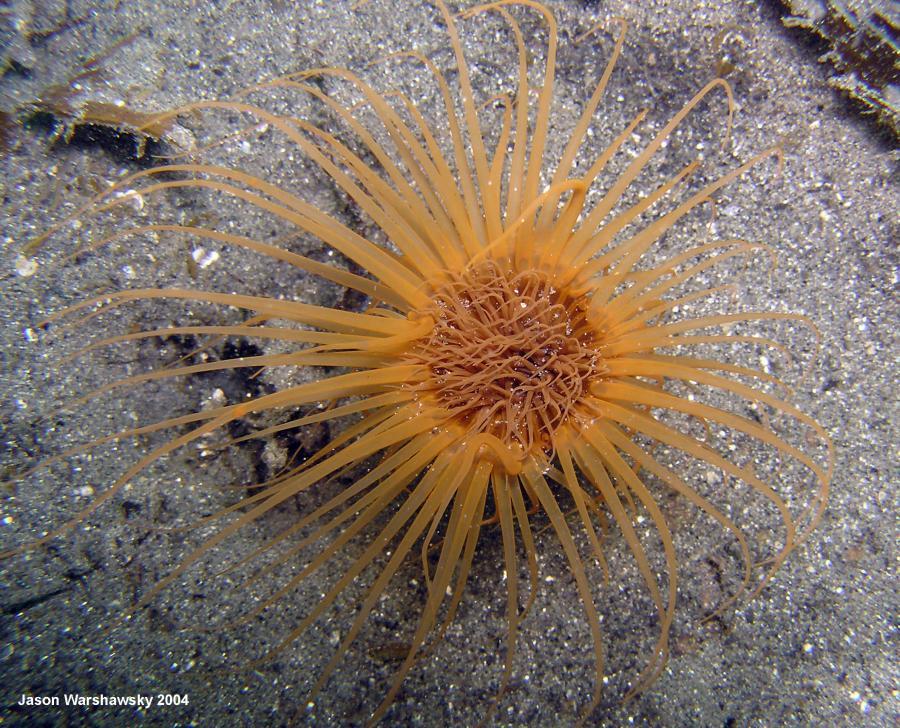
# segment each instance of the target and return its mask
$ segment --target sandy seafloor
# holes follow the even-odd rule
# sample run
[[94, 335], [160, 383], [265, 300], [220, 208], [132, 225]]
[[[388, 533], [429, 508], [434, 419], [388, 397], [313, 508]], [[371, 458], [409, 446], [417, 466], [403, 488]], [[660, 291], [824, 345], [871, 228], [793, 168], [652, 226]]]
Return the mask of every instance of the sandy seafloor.
[[[818, 529], [758, 598], [704, 627], [698, 619], [733, 589], [738, 565], [726, 533], [667, 499], [683, 572], [671, 661], [652, 688], [624, 706], [619, 700], [655, 636], [656, 621], [616, 529], [606, 537], [611, 563], [621, 577], [596, 592], [605, 627], [610, 684], [589, 725], [720, 726], [895, 725], [898, 718], [896, 639], [896, 391], [897, 180], [888, 142], [828, 87], [814, 49], [781, 26], [778, 7], [764, 2], [552, 1], [562, 31], [553, 150], [585, 101], [613, 45], [607, 36], [574, 47], [570, 40], [598, 20], [621, 15], [631, 23], [623, 57], [594, 125], [596, 152], [642, 107], [656, 128], [714, 74], [716, 35], [726, 29], [737, 109], [731, 146], [719, 155], [724, 105], [714, 94], [671, 145], [672, 173], [699, 151], [729, 168], [776, 141], [787, 139], [784, 173], [778, 180], [767, 165], [721, 194], [714, 232], [766, 242], [778, 252], [773, 276], [746, 271], [737, 306], [799, 311], [815, 319], [821, 334], [820, 356], [805, 382], [793, 366], [778, 372], [795, 385], [798, 405], [821, 421], [835, 440], [837, 463], [828, 509]], [[406, 568], [312, 712], [304, 710], [306, 693], [346, 627], [349, 601], [269, 663], [245, 667], [286, 634], [323, 587], [311, 582], [250, 626], [200, 631], [178, 627], [213, 624], [241, 613], [256, 593], [213, 577], [215, 563], [190, 574], [129, 622], [107, 633], [109, 622], [177, 563], [197, 534], [165, 534], [158, 527], [186, 524], [234, 499], [224, 484], [251, 480], [281, 455], [275, 443], [265, 448], [235, 448], [215, 458], [193, 445], [143, 475], [88, 523], [44, 549], [3, 562], [0, 583], [0, 718], [4, 725], [358, 725], [381, 697], [395, 664], [389, 656], [413, 624], [422, 595], [416, 561]], [[69, 414], [55, 407], [85, 388], [175, 357], [178, 348], [155, 341], [53, 367], [81, 338], [33, 330], [41, 315], [93, 293], [137, 285], [197, 285], [334, 303], [340, 293], [255, 257], [222, 250], [220, 260], [192, 271], [187, 259], [197, 246], [142, 241], [51, 270], [51, 261], [98, 227], [69, 228], [46, 245], [34, 275], [21, 276], [20, 246], [110, 179], [135, 169], [95, 144], [49, 146], [46, 130], [15, 128], [2, 157], [2, 458], [6, 473], [119, 425], [195, 410], [218, 390], [233, 397], [248, 381], [225, 375], [150, 387]], [[345, 64], [358, 70], [382, 54], [416, 45], [445, 68], [453, 67], [438, 17], [428, 5], [375, 0], [356, 13], [343, 0], [33, 2], [30, 43], [14, 36], [14, 15], [4, 16], [4, 38], [21, 64], [0, 80], [5, 107], [28, 102], [128, 34], [141, 31], [103, 62], [104, 74], [83, 80], [84, 96], [156, 111], [199, 99], [221, 98], [258, 81], [308, 67]], [[502, 671], [504, 597], [499, 533], [487, 531], [462, 609], [440, 648], [411, 673], [384, 723], [388, 725], [475, 725], [483, 716]], [[569, 726], [591, 694], [591, 648], [579, 603], [556, 539], [547, 532], [539, 538], [542, 587], [522, 633], [511, 686], [492, 720], [498, 725]], [[86, 504], [148, 445], [144, 442], [98, 452], [94, 458], [49, 468], [4, 491], [3, 545], [25, 542]], [[235, 166], [261, 170], [367, 234], [374, 228], [336, 194], [325, 178], [270, 132], [251, 133], [220, 152]], [[479, 61], [475, 88], [510, 89], [515, 60], [509, 34], [477, 20], [464, 26], [466, 52]], [[133, 215], [199, 222], [228, 219], [229, 208], [196, 190], [150, 200]], [[188, 696], [189, 705], [135, 708], [18, 707], [22, 694], [51, 698], [68, 693], [98, 696]], [[216, 322], [210, 308], [158, 304], [102, 320], [112, 330], [186, 320]], [[246, 552], [317, 500], [312, 494], [247, 530], [215, 558]], [[779, 523], [744, 488], [728, 498], [759, 545]], [[365, 71], [379, 88], [429, 86], [412, 64], [386, 64]], [[232, 227], [271, 240], [282, 232], [262, 215], [242, 214]], [[810, 480], [797, 468], [785, 470], [780, 486], [802, 499]], [[705, 232], [704, 212], [671, 237], [674, 246]], [[193, 132], [221, 122], [190, 116], [180, 124]], [[794, 345], [809, 354], [809, 337], [798, 332]], [[293, 249], [324, 255], [309, 239]], [[59, 29], [65, 9], [81, 22]], [[271, 374], [254, 387], [279, 386]], [[29, 2], [6, 6], [27, 13]]]

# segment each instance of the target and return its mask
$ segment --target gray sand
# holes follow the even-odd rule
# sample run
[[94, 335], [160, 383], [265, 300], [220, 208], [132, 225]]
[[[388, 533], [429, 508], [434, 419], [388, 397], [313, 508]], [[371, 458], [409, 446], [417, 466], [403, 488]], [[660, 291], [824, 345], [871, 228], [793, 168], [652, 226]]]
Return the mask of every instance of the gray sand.
[[[788, 140], [784, 171], [779, 180], [766, 165], [721, 194], [714, 233], [766, 242], [778, 252], [775, 273], [748, 273], [738, 303], [806, 313], [821, 330], [820, 357], [804, 382], [795, 366], [783, 373], [796, 387], [796, 401], [830, 431], [839, 455], [828, 510], [819, 528], [757, 599], [705, 626], [698, 619], [733, 589], [739, 564], [720, 529], [683, 508], [673, 514], [683, 575], [672, 657], [658, 683], [631, 703], [620, 704], [623, 687], [639, 670], [657, 629], [653, 613], [615, 528], [607, 538], [611, 562], [625, 572], [597, 594], [604, 613], [610, 685], [592, 725], [894, 725], [898, 717], [895, 617], [896, 421], [896, 174], [887, 142], [827, 86], [812, 49], [802, 47], [766, 3], [551, 1], [562, 31], [556, 110], [561, 140], [584, 103], [613, 46], [607, 36], [573, 47], [571, 39], [600, 19], [623, 15], [631, 24], [625, 52], [596, 121], [598, 149], [639, 110], [648, 106], [655, 129], [716, 73], [714, 39], [725, 28], [737, 109], [731, 146], [720, 155], [724, 103], [711, 97], [673, 144], [670, 174], [700, 151], [728, 169], [782, 138]], [[2, 563], [2, 720], [5, 725], [169, 725], [358, 724], [381, 698], [395, 664], [388, 656], [415, 620], [422, 593], [416, 561], [403, 572], [312, 713], [304, 710], [305, 696], [347, 625], [348, 602], [272, 661], [247, 668], [247, 662], [278, 643], [324, 588], [310, 582], [253, 624], [212, 630], [178, 629], [227, 621], [245, 612], [255, 593], [213, 578], [216, 563], [190, 573], [125, 625], [105, 631], [124, 609], [177, 564], [201, 533], [162, 533], [159, 528], [188, 524], [233, 500], [224, 484], [251, 481], [259, 465], [284, 456], [273, 443], [265, 449], [237, 448], [217, 457], [194, 445], [138, 477], [123, 496], [51, 547]], [[10, 472], [64, 447], [130, 424], [196, 409], [247, 384], [228, 375], [142, 389], [139, 396], [107, 398], [71, 414], [53, 408], [79, 392], [151, 363], [172, 362], [181, 353], [173, 343], [123, 347], [55, 369], [54, 360], [81, 343], [79, 335], [32, 330], [42, 315], [93, 293], [137, 285], [189, 285], [333, 302], [342, 294], [252, 257], [226, 252], [207, 267], [188, 265], [191, 248], [143, 241], [51, 271], [48, 262], [84, 239], [85, 230], [68, 230], [48, 243], [34, 275], [23, 275], [20, 246], [113, 178], [135, 169], [96, 146], [50, 146], [45, 130], [15, 128], [3, 158], [2, 363], [3, 466]], [[130, 33], [141, 30], [103, 63], [104, 74], [84, 79], [85, 97], [155, 112], [194, 100], [224, 97], [255, 82], [307, 67], [345, 64], [356, 69], [387, 52], [416, 45], [445, 68], [453, 65], [435, 11], [422, 5], [376, 0], [355, 14], [344, 1], [34, 2], [31, 44], [13, 31], [32, 4], [18, 1], [3, 19], [3, 41], [18, 64], [0, 80], [4, 108], [30, 101]], [[412, 672], [387, 720], [390, 725], [472, 725], [482, 717], [503, 671], [503, 597], [499, 535], [486, 532], [482, 566], [472, 575], [463, 609], [434, 656]], [[583, 613], [555, 538], [548, 532], [539, 538], [543, 583], [521, 635], [513, 680], [494, 720], [501, 725], [570, 725], [590, 696], [592, 659]], [[1, 530], [5, 546], [29, 540], [86, 505], [149, 445], [141, 441], [42, 471], [6, 492]], [[288, 155], [273, 134], [258, 133], [232, 145], [222, 158], [307, 191], [308, 199], [364, 229], [311, 164]], [[476, 20], [464, 30], [469, 58], [483, 59], [475, 84], [511, 75], [515, 60], [507, 33], [495, 38]], [[188, 706], [19, 708], [22, 694], [50, 698], [68, 693], [95, 696], [188, 696]], [[227, 219], [228, 210], [198, 192], [168, 195], [133, 215], [203, 220]], [[216, 321], [208, 308], [158, 304], [103, 319], [114, 331], [169, 322]], [[248, 552], [322, 497], [312, 494], [242, 533], [221, 557]], [[414, 91], [421, 82], [413, 65], [388, 64], [369, 70], [376, 86]], [[282, 233], [261, 215], [237, 219], [237, 229], [269, 238]], [[750, 509], [751, 532], [760, 540], [778, 521]], [[671, 244], [705, 232], [708, 220], [694, 216]], [[783, 486], [801, 494], [810, 484], [785, 473]], [[738, 510], [754, 501], [744, 489], [730, 500]], [[810, 336], [798, 334], [797, 346], [809, 352]], [[66, 5], [75, 23], [60, 29]], [[322, 253], [306, 240], [296, 250]], [[269, 374], [257, 386], [279, 386]]]

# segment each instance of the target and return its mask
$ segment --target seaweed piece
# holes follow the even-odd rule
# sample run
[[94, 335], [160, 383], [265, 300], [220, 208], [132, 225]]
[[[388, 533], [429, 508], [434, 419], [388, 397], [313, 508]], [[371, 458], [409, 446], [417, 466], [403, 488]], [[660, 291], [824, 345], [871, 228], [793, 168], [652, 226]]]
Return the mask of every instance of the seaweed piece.
[[830, 49], [820, 57], [820, 62], [830, 62], [839, 73], [830, 79], [830, 84], [843, 91], [862, 105], [866, 113], [871, 114], [900, 138], [900, 46], [897, 41], [900, 27], [900, 6], [893, 3], [877, 3], [867, 9], [857, 6], [850, 7], [839, 0], [782, 0], [793, 15], [782, 19], [785, 26], [803, 28], [814, 33], [827, 42]]
[[[64, 77], [63, 81], [49, 84], [25, 101], [0, 110], [0, 150], [8, 148], [15, 126], [20, 123], [49, 129], [52, 133], [52, 142], [62, 141], [84, 145], [97, 145], [112, 153], [117, 159], [149, 164], [163, 142], [171, 142], [177, 149], [190, 142], [173, 117], [166, 117], [158, 113], [140, 111], [120, 102], [115, 103], [91, 98], [82, 85], [82, 81], [101, 79], [105, 73], [105, 67], [116, 53], [145, 32], [146, 28], [139, 28], [122, 36], [83, 62]], [[2, 71], [28, 75], [31, 69], [21, 65], [11, 58], [5, 58], [6, 66]], [[85, 18], [77, 18], [54, 27], [48, 34], [63, 32], [83, 22]], [[25, 39], [37, 37], [31, 31]]]

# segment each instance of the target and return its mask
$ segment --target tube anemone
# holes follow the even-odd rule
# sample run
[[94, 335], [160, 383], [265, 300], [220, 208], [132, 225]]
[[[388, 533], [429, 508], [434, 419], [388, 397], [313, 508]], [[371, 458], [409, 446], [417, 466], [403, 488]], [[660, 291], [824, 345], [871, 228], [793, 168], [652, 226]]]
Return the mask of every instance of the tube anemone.
[[[695, 107], [715, 93], [733, 103], [727, 82], [716, 78], [699, 91], [610, 179], [609, 168], [645, 115], [638, 114], [603, 151], [585, 149], [590, 127], [624, 43], [623, 22], [612, 56], [556, 161], [548, 151], [558, 31], [553, 15], [537, 1], [506, 0], [473, 7], [454, 18], [441, 0], [434, 0], [446, 26], [458, 83], [426, 56], [408, 51], [385, 60], [422, 67], [444, 106], [437, 124], [399, 90], [379, 91], [358, 73], [342, 68], [317, 68], [271, 80], [225, 101], [200, 101], [153, 118], [158, 126], [185, 115], [232, 114], [269, 128], [319, 169], [379, 234], [370, 236], [261, 175], [209, 161], [218, 144], [129, 176], [98, 195], [72, 217], [88, 224], [136, 197], [151, 201], [175, 190], [205, 191], [222, 196], [323, 243], [353, 266], [325, 263], [229, 230], [170, 220], [120, 226], [97, 236], [80, 254], [153, 234], [242, 249], [356, 292], [367, 304], [359, 311], [258, 295], [180, 288], [144, 288], [103, 294], [54, 313], [46, 320], [79, 326], [138, 301], [168, 299], [245, 311], [241, 323], [161, 327], [104, 337], [77, 353], [160, 336], [259, 339], [281, 345], [277, 352], [157, 369], [108, 383], [77, 400], [81, 406], [114, 390], [135, 391], [149, 382], [246, 368], [319, 367], [322, 375], [274, 391], [113, 433], [43, 461], [35, 469], [126, 438], [172, 432], [66, 523], [43, 537], [10, 549], [5, 556], [47, 543], [93, 514], [162, 457], [240, 422], [271, 412], [308, 413], [236, 438], [237, 443], [323, 422], [344, 423], [331, 440], [299, 464], [290, 463], [246, 497], [201, 521], [212, 533], [125, 612], [137, 612], [231, 537], [294, 497], [345, 474], [344, 486], [229, 568], [253, 568], [247, 584], [275, 576], [279, 567], [313, 548], [315, 553], [239, 620], [245, 624], [313, 579], [324, 579], [320, 599], [267, 656], [286, 650], [334, 606], [357, 578], [366, 580], [354, 617], [307, 699], [314, 702], [410, 555], [420, 552], [426, 588], [419, 618], [373, 721], [383, 718], [416, 661], [434, 648], [457, 613], [484, 531], [499, 529], [506, 588], [506, 649], [500, 696], [511, 677], [519, 629], [538, 590], [537, 529], [553, 531], [570, 568], [591, 634], [595, 659], [593, 696], [581, 714], [588, 717], [600, 703], [604, 674], [604, 640], [594, 594], [592, 561], [611, 579], [600, 540], [607, 525], [621, 534], [656, 610], [659, 635], [628, 696], [649, 687], [666, 664], [678, 590], [678, 562], [672, 525], [660, 503], [664, 492], [679, 496], [731, 535], [744, 561], [740, 587], [716, 612], [761, 588], [818, 523], [826, 503], [833, 462], [831, 442], [822, 427], [787, 400], [787, 388], [773, 374], [712, 356], [744, 349], [786, 351], [765, 326], [813, 325], [802, 315], [772, 311], [689, 312], [714, 300], [727, 287], [706, 282], [729, 263], [766, 249], [743, 239], [708, 240], [665, 257], [657, 249], [663, 236], [728, 184], [782, 151], [765, 149], [731, 172], [690, 189], [696, 161], [641, 195], [636, 183]], [[503, 118], [487, 133], [456, 25], [485, 13], [503, 21], [517, 48], [517, 86], [495, 97]], [[760, 558], [728, 510], [675, 468], [673, 452], [744, 486], [779, 514], [783, 528], [773, 552]], [[729, 441], [807, 472], [811, 496], [798, 517], [774, 474], [760, 474]], [[548, 38], [539, 92], [530, 90], [531, 66], [521, 27], [534, 13]], [[260, 99], [291, 92], [321, 106], [318, 122], [267, 109]], [[651, 524], [662, 547], [660, 573], [638, 523]], [[364, 542], [335, 574], [335, 558], [363, 535]], [[518, 578], [523, 558], [529, 573], [527, 599]], [[323, 91], [323, 78], [354, 101]], [[31, 243], [32, 253], [65, 222]]]

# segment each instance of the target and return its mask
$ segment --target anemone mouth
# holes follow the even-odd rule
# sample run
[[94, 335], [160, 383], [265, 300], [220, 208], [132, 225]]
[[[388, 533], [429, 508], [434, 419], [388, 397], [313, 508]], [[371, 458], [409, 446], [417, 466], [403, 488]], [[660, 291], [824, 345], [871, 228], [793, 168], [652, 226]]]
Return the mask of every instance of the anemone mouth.
[[415, 389], [429, 393], [434, 400], [468, 436], [486, 435], [497, 439], [518, 461], [528, 455], [545, 457], [553, 453], [557, 434], [588, 395], [590, 386], [606, 369], [599, 351], [600, 335], [588, 318], [588, 299], [556, 285], [550, 276], [535, 267], [517, 270], [493, 261], [483, 261], [449, 277], [436, 287], [431, 306], [420, 313], [435, 321], [432, 331], [413, 346], [411, 357], [427, 369], [427, 379]]

